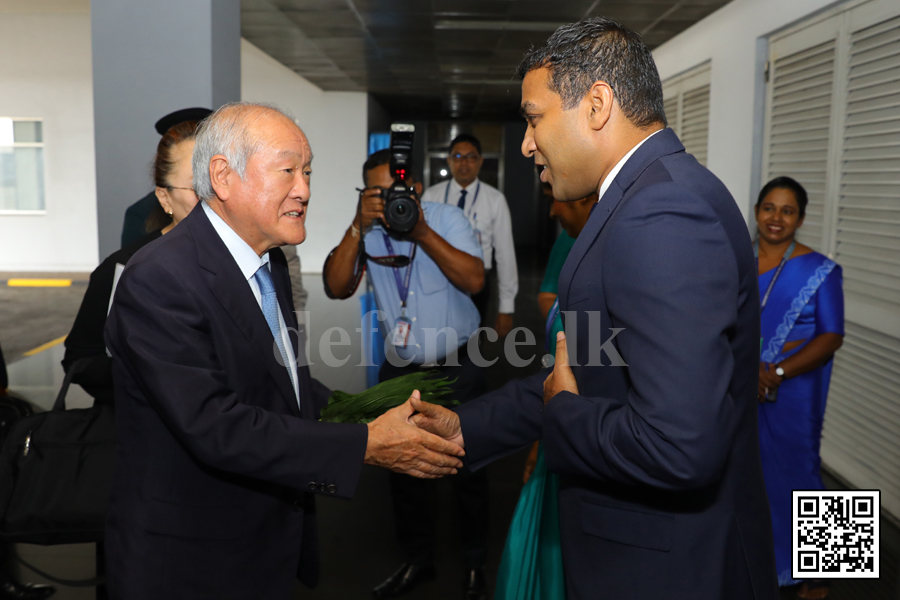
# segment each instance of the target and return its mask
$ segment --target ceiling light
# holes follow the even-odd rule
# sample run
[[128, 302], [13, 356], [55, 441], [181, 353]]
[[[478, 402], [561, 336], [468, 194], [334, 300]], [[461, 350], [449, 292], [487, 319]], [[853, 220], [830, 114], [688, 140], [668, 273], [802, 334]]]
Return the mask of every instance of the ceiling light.
[[499, 21], [477, 20], [457, 20], [444, 19], [435, 21], [435, 29], [442, 30], [471, 30], [494, 31], [521, 31], [550, 32], [554, 31], [566, 23], [561, 23], [534, 21]]

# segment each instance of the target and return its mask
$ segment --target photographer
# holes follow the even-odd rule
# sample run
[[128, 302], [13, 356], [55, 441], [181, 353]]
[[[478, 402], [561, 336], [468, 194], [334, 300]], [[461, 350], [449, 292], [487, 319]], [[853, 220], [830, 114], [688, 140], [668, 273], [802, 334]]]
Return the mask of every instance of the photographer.
[[[396, 184], [390, 168], [391, 151], [383, 150], [372, 154], [363, 166], [364, 189], [356, 217], [340, 243], [325, 262], [323, 276], [329, 297], [342, 299], [352, 296], [365, 268], [374, 289], [378, 309], [386, 315], [382, 325], [388, 358], [379, 371], [379, 382], [421, 370], [437, 371], [439, 376], [457, 380], [453, 383], [454, 399], [464, 402], [484, 393], [483, 374], [467, 354], [467, 341], [479, 326], [479, 315], [470, 295], [481, 291], [485, 279], [480, 245], [464, 213], [457, 206], [418, 201], [422, 185], [405, 178], [418, 207], [418, 220], [407, 235], [399, 235], [385, 224], [385, 192]], [[391, 474], [391, 487], [398, 541], [405, 556], [403, 564], [393, 575], [372, 591], [376, 598], [391, 598], [405, 593], [418, 584], [436, 578], [433, 564], [435, 481], [415, 480], [410, 476]], [[466, 572], [464, 594], [472, 600], [487, 597], [483, 568], [486, 552], [488, 510], [487, 501], [488, 484], [484, 470], [473, 475], [464, 470], [451, 479], [459, 500], [462, 542]], [[365, 238], [366, 266], [358, 266], [360, 234]], [[445, 343], [455, 333], [456, 344]], [[434, 333], [443, 329], [438, 342]]]

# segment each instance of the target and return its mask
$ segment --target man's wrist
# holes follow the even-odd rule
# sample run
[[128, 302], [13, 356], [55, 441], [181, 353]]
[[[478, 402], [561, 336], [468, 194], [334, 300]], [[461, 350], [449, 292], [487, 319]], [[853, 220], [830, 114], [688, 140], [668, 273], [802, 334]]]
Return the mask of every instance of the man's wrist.
[[434, 232], [423, 219], [421, 226], [417, 225], [411, 233], [410, 237], [421, 244], [429, 242]]

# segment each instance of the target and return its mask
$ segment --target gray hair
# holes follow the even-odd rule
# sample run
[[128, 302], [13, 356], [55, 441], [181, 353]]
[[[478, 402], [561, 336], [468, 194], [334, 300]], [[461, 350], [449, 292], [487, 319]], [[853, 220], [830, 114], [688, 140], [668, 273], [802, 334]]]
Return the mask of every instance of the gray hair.
[[264, 146], [264, 141], [254, 137], [248, 126], [254, 118], [268, 112], [274, 112], [293, 121], [285, 112], [273, 105], [240, 101], [223, 105], [201, 123], [197, 131], [195, 146], [192, 157], [193, 186], [196, 194], [204, 202], [216, 197], [210, 178], [209, 165], [214, 156], [223, 155], [234, 172], [243, 180], [248, 161], [252, 155]]

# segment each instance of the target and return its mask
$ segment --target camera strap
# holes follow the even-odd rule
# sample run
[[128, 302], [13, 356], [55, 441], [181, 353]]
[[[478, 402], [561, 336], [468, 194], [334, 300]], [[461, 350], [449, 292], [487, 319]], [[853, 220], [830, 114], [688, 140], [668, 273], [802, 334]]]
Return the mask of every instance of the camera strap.
[[[410, 281], [413, 262], [417, 248], [417, 244], [413, 241], [409, 256], [410, 261], [406, 268], [405, 276], [401, 278], [398, 267], [392, 267], [393, 272], [397, 286], [401, 302], [401, 309], [405, 314], [405, 310], [410, 286]], [[387, 233], [383, 233], [384, 241], [389, 255], [395, 255], [394, 249], [389, 236]]]

